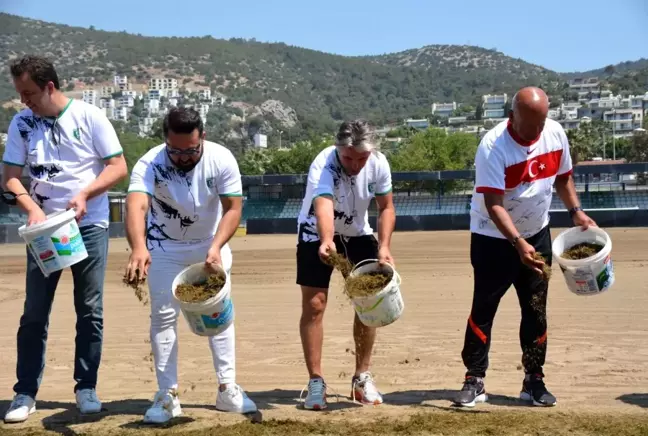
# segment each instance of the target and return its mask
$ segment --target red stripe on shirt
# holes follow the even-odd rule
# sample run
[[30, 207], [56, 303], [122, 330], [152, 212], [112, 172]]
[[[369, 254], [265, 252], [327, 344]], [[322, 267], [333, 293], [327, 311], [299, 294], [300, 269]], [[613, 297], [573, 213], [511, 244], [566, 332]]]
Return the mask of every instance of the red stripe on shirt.
[[562, 174], [557, 175], [557, 178], [566, 178], [573, 174], [573, 169], [570, 169], [570, 170]]
[[563, 150], [558, 150], [536, 156], [525, 161], [506, 167], [505, 172], [505, 183], [506, 189], [511, 189], [516, 187], [523, 183], [531, 183], [537, 180], [549, 178], [556, 176], [560, 166]]
[[485, 193], [498, 194], [504, 195], [505, 191], [503, 190], [491, 187], [477, 187], [475, 192], [483, 194]]

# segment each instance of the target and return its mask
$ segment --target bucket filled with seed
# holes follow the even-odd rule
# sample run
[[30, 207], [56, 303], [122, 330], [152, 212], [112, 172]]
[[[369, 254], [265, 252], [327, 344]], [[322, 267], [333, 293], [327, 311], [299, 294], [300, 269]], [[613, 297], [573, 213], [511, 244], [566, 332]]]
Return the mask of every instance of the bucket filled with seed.
[[584, 231], [579, 227], [574, 227], [560, 233], [553, 242], [552, 246], [553, 258], [559, 264], [569, 290], [578, 295], [592, 295], [599, 294], [611, 288], [615, 280], [613, 264], [611, 259], [612, 243], [611, 238], [603, 229], [596, 227], [590, 227]]
[[231, 284], [229, 274], [219, 266], [214, 267], [215, 271], [208, 270], [204, 263], [198, 263], [190, 266], [181, 271], [176, 277], [172, 285], [173, 298], [178, 302], [184, 317], [193, 333], [202, 336], [214, 336], [226, 330], [234, 320], [234, 309], [231, 297]]

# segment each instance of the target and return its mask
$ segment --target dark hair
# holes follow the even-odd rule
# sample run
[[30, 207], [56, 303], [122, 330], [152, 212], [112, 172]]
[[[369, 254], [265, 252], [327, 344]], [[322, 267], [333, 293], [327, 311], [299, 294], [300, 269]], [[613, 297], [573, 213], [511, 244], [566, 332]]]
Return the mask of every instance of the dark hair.
[[38, 85], [40, 89], [44, 89], [49, 82], [53, 82], [56, 89], [60, 89], [60, 85], [58, 76], [52, 62], [45, 58], [40, 56], [30, 55], [26, 55], [21, 58], [15, 60], [11, 63], [10, 70], [13, 77], [18, 78], [27, 73], [32, 81], [33, 81]]
[[163, 133], [166, 138], [168, 135], [169, 131], [180, 134], [191, 134], [194, 130], [198, 129], [199, 135], [202, 136], [204, 129], [204, 125], [199, 113], [195, 109], [188, 107], [173, 107], [165, 117], [163, 123]]

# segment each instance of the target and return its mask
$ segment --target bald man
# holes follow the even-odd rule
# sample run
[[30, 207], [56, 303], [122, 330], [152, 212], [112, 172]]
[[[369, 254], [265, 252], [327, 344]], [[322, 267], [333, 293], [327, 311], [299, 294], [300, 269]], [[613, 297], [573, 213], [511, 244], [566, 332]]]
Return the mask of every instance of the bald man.
[[546, 354], [547, 338], [546, 307], [548, 284], [542, 277], [543, 262], [534, 258], [535, 253], [541, 254], [550, 267], [552, 259], [549, 214], [553, 186], [568, 210], [574, 224], [583, 228], [596, 225], [580, 207], [572, 177], [572, 165], [567, 138], [563, 129], [557, 122], [547, 118], [549, 103], [546, 95], [541, 89], [530, 87], [521, 89], [514, 97], [509, 118], [487, 133], [479, 144], [475, 159], [476, 179], [471, 205], [471, 240], [470, 255], [474, 273], [474, 289], [471, 313], [468, 319], [462, 356], [467, 371], [463, 387], [454, 400], [456, 405], [470, 407], [487, 400], [483, 379], [486, 374], [491, 337], [491, 328], [500, 300], [512, 284], [515, 288], [521, 309], [520, 342], [522, 350], [522, 362], [525, 373], [520, 398], [537, 406], [554, 406], [557, 399], [545, 388], [543, 369]]

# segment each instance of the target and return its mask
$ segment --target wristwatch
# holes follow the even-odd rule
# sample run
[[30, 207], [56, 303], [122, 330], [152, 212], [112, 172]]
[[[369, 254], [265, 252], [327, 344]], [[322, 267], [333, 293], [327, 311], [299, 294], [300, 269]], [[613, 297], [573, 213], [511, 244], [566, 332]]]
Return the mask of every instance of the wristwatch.
[[518, 240], [522, 238], [522, 237], [523, 236], [519, 235], [515, 237], [511, 242], [512, 245], [515, 246]]
[[577, 211], [583, 211], [582, 207], [578, 206], [576, 207], [572, 207], [574, 208], [569, 209], [569, 214], [570, 218], [574, 218], [573, 217]]

